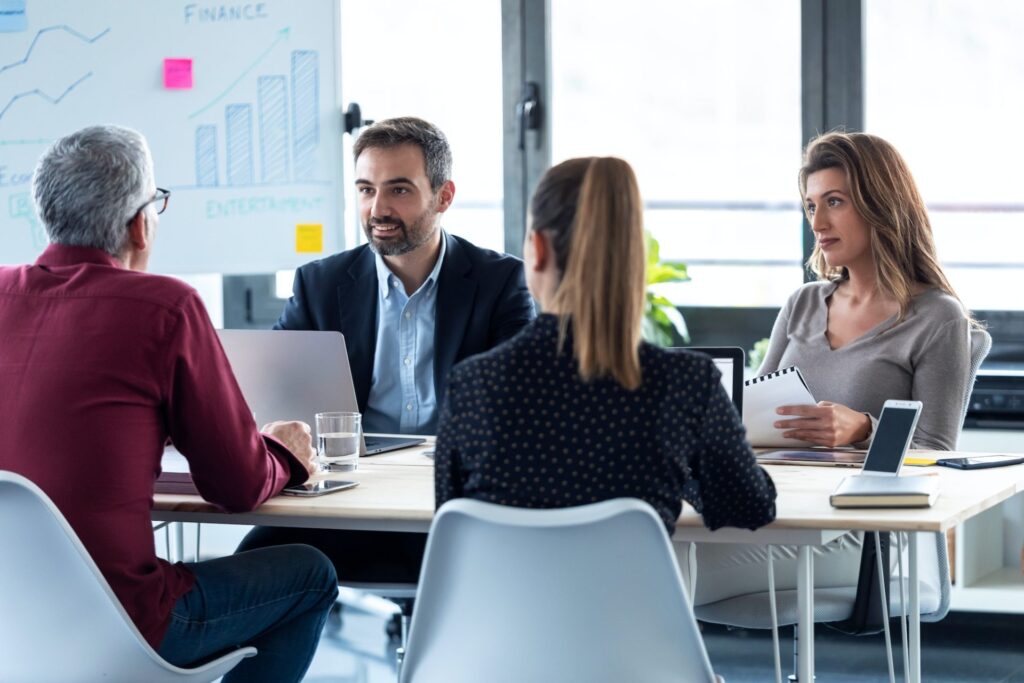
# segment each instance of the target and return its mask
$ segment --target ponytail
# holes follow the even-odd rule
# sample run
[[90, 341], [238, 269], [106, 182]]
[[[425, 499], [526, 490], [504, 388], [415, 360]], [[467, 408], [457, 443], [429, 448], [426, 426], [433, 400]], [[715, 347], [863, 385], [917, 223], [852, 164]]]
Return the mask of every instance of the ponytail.
[[610, 158], [573, 159], [551, 169], [541, 182], [532, 206], [552, 205], [552, 193], [579, 197], [567, 213], [563, 204], [559, 213], [572, 219], [569, 226], [552, 226], [534, 211], [534, 225], [540, 229], [559, 232], [552, 240], [563, 276], [554, 297], [554, 308], [562, 314], [559, 343], [561, 349], [571, 323], [574, 352], [581, 378], [586, 380], [609, 375], [626, 389], [637, 389], [641, 382], [639, 351], [644, 300], [646, 263], [641, 200], [635, 174], [625, 160]]

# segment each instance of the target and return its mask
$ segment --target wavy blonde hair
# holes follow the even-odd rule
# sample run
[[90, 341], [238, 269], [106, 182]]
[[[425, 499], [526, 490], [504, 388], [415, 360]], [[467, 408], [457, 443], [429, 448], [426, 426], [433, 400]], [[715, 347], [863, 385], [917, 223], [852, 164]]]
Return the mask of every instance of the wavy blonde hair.
[[[799, 174], [801, 201], [805, 201], [808, 177], [816, 172], [835, 167], [843, 171], [849, 184], [851, 200], [857, 212], [869, 227], [869, 236], [878, 286], [885, 293], [896, 299], [899, 305], [899, 322], [905, 318], [915, 283], [921, 283], [938, 289], [960, 300], [944, 273], [937, 256], [928, 213], [906, 162], [892, 145], [880, 137], [864, 133], [829, 132], [812, 140], [807, 147]], [[822, 280], [841, 281], [849, 278], [846, 267], [829, 267], [817, 243], [806, 265]]]
[[637, 180], [630, 165], [617, 157], [572, 159], [548, 169], [538, 185], [530, 204], [533, 229], [542, 231], [550, 237], [556, 261], [562, 276], [554, 297], [554, 308], [561, 314], [559, 348], [563, 348], [571, 323], [574, 353], [582, 380], [609, 375], [626, 389], [636, 389], [642, 383], [639, 351], [644, 300], [646, 262], [641, 200]]

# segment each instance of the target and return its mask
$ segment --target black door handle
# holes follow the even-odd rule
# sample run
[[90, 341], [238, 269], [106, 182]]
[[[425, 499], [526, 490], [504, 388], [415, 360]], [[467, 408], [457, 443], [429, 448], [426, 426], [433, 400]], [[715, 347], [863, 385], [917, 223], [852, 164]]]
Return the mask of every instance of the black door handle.
[[539, 85], [535, 82], [524, 82], [522, 96], [516, 107], [516, 116], [518, 124], [518, 146], [519, 150], [525, 150], [526, 130], [539, 130], [541, 126], [542, 116]]

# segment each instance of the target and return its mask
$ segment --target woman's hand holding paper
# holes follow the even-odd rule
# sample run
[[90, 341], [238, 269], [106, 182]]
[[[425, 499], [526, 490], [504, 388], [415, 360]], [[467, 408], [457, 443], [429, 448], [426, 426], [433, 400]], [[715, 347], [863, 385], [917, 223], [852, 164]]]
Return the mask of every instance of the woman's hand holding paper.
[[816, 405], [792, 405], [782, 406], [775, 410], [777, 414], [792, 418], [774, 422], [775, 427], [783, 430], [783, 437], [797, 439], [823, 446], [833, 447], [847, 445], [865, 440], [871, 435], [871, 420], [866, 414], [855, 411], [846, 406], [822, 400]]

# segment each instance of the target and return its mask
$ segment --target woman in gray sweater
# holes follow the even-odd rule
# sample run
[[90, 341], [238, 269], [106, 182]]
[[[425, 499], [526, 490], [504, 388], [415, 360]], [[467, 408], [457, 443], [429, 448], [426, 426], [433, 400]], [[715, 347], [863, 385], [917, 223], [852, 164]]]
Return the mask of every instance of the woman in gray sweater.
[[[950, 451], [956, 447], [969, 371], [971, 318], [944, 275], [936, 253], [929, 218], [910, 171], [900, 155], [886, 140], [863, 133], [828, 133], [810, 142], [798, 177], [802, 200], [816, 240], [808, 265], [820, 279], [798, 289], [780, 311], [759, 375], [796, 364], [819, 404], [779, 407], [776, 425], [786, 436], [825, 446], [867, 445], [885, 399], [918, 400], [924, 402], [912, 445], [921, 448]], [[699, 547], [695, 606], [767, 588], [766, 551], [754, 547], [708, 544]], [[849, 533], [815, 553], [817, 587], [857, 584], [862, 535]], [[777, 589], [795, 586], [795, 547], [775, 547]]]
[[970, 365], [970, 317], [943, 273], [937, 257], [927, 212], [904, 160], [890, 144], [874, 135], [830, 133], [811, 142], [799, 175], [801, 194], [816, 244], [808, 265], [820, 279], [801, 288], [787, 301], [774, 326], [768, 351], [759, 375], [797, 364], [819, 404], [815, 406], [786, 406], [779, 409], [780, 419], [776, 424], [784, 435], [826, 446], [867, 443], [886, 399], [916, 399], [924, 403], [914, 440], [915, 447], [952, 451], [956, 445]]

